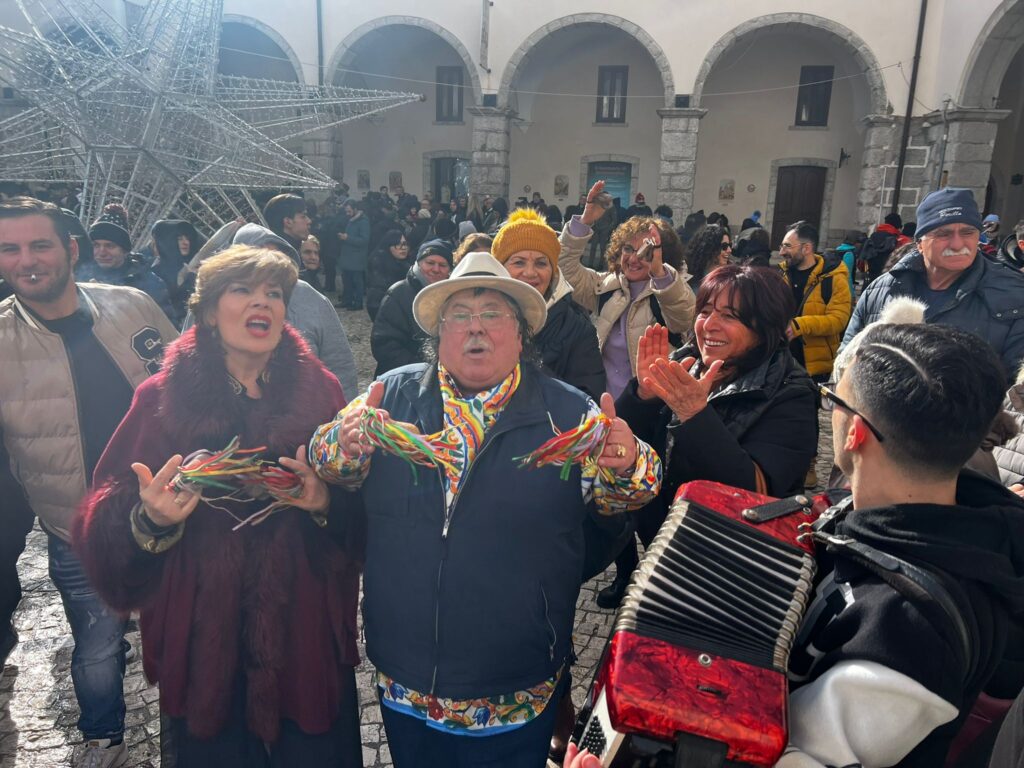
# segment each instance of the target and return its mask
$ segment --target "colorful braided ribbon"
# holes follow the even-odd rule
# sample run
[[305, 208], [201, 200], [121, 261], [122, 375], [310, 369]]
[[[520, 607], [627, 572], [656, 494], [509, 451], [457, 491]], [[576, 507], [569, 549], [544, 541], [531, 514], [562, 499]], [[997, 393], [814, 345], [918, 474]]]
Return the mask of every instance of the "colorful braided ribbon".
[[457, 441], [447, 439], [447, 431], [442, 431], [432, 435], [423, 435], [408, 428], [401, 423], [383, 416], [378, 409], [367, 407], [361, 417], [359, 426], [361, 434], [366, 437], [369, 442], [406, 462], [412, 470], [415, 483], [417, 476], [416, 465], [427, 466], [437, 466], [449, 474], [457, 473], [458, 451]]
[[304, 483], [298, 475], [272, 462], [260, 459], [256, 456], [265, 451], [265, 446], [241, 450], [239, 437], [235, 436], [223, 450], [216, 452], [204, 450], [196, 451], [183, 460], [171, 485], [180, 490], [188, 490], [198, 494], [211, 506], [221, 509], [214, 501], [248, 501], [269, 498], [275, 500], [255, 513], [242, 520], [226, 509], [239, 523], [236, 529], [247, 524], [258, 524], [274, 512], [290, 505], [289, 499], [300, 497]]
[[530, 466], [538, 468], [548, 465], [561, 466], [560, 476], [561, 480], [568, 480], [573, 464], [583, 465], [591, 461], [596, 462], [603, 450], [613, 422], [603, 413], [583, 417], [577, 427], [562, 432], [551, 422], [555, 436], [529, 454], [515, 459], [521, 468]]

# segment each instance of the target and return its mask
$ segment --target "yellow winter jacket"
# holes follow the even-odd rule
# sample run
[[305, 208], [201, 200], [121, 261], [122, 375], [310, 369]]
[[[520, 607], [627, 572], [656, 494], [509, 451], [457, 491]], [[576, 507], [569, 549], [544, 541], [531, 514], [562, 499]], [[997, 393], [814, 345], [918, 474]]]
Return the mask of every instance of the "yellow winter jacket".
[[[829, 271], [825, 271], [825, 261], [821, 255], [815, 255], [816, 260], [806, 285], [803, 298], [798, 307], [793, 323], [795, 336], [803, 339], [805, 369], [813, 376], [830, 374], [846, 327], [851, 316], [852, 306], [847, 267], [841, 261]], [[831, 277], [831, 297], [826, 305], [822, 293], [822, 283]], [[785, 280], [789, 285], [788, 272], [783, 264], [782, 273]]]

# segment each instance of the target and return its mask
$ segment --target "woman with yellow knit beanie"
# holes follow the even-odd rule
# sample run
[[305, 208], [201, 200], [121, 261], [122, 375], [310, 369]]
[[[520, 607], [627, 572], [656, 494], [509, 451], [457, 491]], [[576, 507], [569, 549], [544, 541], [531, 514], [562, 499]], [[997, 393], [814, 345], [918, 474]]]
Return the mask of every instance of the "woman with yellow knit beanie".
[[572, 296], [572, 287], [559, 272], [558, 261], [561, 246], [557, 234], [535, 209], [517, 209], [495, 235], [491, 250], [492, 255], [505, 266], [511, 276], [532, 286], [547, 299], [548, 316], [545, 325], [534, 337], [534, 344], [540, 354], [543, 369], [551, 375], [583, 391], [597, 400], [605, 390], [605, 373], [595, 329], [586, 311], [575, 302]]

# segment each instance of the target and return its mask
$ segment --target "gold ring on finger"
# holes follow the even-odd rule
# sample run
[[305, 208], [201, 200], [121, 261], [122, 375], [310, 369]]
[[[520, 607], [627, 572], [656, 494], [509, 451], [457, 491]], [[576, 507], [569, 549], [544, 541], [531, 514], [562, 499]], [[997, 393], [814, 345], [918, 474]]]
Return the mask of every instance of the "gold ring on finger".
[[622, 458], [626, 456], [626, 451], [625, 446], [621, 445], [616, 445], [616, 450], [615, 454], [617, 458]]

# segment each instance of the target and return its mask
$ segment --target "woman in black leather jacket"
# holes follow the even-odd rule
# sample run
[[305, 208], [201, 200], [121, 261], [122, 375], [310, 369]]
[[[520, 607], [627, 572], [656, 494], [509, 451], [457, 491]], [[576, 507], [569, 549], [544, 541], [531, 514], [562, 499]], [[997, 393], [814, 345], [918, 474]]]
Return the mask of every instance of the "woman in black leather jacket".
[[[695, 480], [708, 480], [780, 497], [802, 490], [806, 469], [816, 452], [817, 393], [811, 378], [790, 354], [784, 335], [794, 311], [792, 293], [776, 270], [728, 265], [710, 272], [697, 293], [694, 339], [670, 355], [666, 328], [651, 326], [640, 341], [636, 379], [631, 381], [616, 403], [616, 411], [642, 440], [649, 442], [660, 454], [665, 470], [660, 497], [637, 513], [637, 534], [647, 546], [661, 525], [680, 485]], [[618, 604], [636, 560], [635, 549], [628, 546], [617, 564], [617, 575], [602, 605]]]

